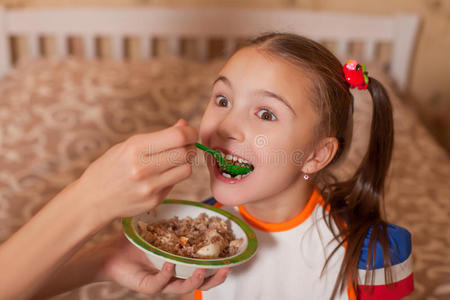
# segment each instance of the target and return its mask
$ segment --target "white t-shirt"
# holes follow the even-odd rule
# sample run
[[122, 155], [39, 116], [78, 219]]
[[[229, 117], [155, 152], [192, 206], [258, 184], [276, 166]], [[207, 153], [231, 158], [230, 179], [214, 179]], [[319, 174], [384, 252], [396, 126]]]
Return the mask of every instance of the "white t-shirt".
[[[329, 299], [333, 289], [344, 253], [345, 249], [342, 247], [335, 253], [321, 276], [322, 269], [328, 256], [337, 244], [323, 218], [322, 207], [319, 203], [320, 197], [316, 190], [302, 212], [292, 220], [279, 224], [264, 223], [251, 217], [242, 207], [220, 207], [234, 215], [239, 216], [253, 227], [258, 241], [258, 251], [250, 261], [234, 267], [224, 283], [208, 291], [202, 292], [202, 299], [206, 300], [257, 299], [265, 300], [313, 299]], [[348, 299], [347, 291], [335, 299]]]
[[[279, 300], [302, 299], [330, 299], [345, 252], [345, 248], [341, 245], [328, 263], [326, 269], [322, 272], [326, 259], [338, 244], [326, 223], [323, 215], [322, 198], [318, 190], [315, 190], [302, 212], [291, 220], [279, 224], [265, 223], [252, 217], [243, 207], [224, 207], [212, 197], [203, 202], [221, 208], [241, 218], [252, 227], [257, 237], [258, 243], [257, 253], [250, 261], [234, 267], [224, 283], [207, 291], [195, 291], [195, 300]], [[390, 289], [385, 287], [382, 250], [376, 252], [375, 275], [375, 283], [372, 290], [373, 294], [367, 289], [360, 289], [363, 285], [358, 286], [358, 299], [399, 299], [412, 292], [413, 287], [410, 234], [406, 229], [390, 224], [387, 231], [392, 245], [396, 244], [394, 248], [396, 258], [393, 261], [394, 288]], [[359, 279], [364, 278], [365, 272], [365, 262], [370, 234], [365, 240], [359, 266]], [[356, 299], [355, 292], [349, 284], [345, 291], [337, 295], [334, 299]]]

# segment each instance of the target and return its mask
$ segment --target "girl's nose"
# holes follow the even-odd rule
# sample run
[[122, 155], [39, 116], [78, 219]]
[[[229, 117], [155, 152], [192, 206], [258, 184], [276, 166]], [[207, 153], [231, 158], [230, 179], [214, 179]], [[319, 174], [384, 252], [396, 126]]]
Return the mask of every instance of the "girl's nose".
[[220, 138], [224, 140], [230, 139], [235, 140], [240, 142], [244, 140], [243, 126], [242, 118], [239, 118], [238, 114], [234, 113], [230, 111], [223, 119], [218, 125], [217, 132]]

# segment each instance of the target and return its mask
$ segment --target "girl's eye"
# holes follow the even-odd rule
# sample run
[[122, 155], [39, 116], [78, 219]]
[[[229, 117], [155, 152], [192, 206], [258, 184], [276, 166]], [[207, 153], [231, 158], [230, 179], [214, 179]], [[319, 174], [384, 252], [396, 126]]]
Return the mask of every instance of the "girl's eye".
[[273, 121], [277, 119], [275, 115], [269, 110], [265, 109], [261, 109], [258, 113], [258, 117], [259, 117], [264, 120], [271, 121]]
[[219, 106], [224, 107], [228, 107], [229, 102], [227, 98], [223, 96], [217, 96], [215, 100], [216, 100], [216, 104]]

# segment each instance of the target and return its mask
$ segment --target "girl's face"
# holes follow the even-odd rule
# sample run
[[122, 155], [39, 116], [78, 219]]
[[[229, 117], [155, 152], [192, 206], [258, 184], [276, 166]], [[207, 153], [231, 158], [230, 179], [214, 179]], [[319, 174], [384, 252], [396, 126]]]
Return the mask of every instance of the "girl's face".
[[209, 154], [204, 153], [210, 174], [210, 183], [213, 196], [224, 205], [239, 205], [256, 201], [269, 200], [279, 197], [295, 196], [304, 182], [302, 169], [303, 163], [308, 156], [314, 137], [313, 129], [319, 120], [306, 91], [310, 81], [304, 71], [290, 63], [255, 48], [249, 47], [240, 50], [232, 56], [220, 72], [213, 86], [211, 98], [202, 119], [200, 127], [200, 138], [202, 143], [212, 148], [247, 160], [254, 166], [254, 170], [247, 176], [240, 179], [230, 179], [223, 176], [216, 166], [216, 161], [211, 159]]

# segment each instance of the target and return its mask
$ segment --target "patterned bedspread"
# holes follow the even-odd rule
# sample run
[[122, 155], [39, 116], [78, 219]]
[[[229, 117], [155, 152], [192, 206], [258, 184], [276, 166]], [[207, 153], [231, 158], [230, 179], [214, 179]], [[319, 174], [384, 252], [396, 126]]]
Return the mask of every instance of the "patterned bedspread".
[[[219, 60], [204, 64], [176, 58], [165, 58], [142, 63], [102, 61], [88, 62], [76, 59], [69, 59], [62, 61], [41, 60], [23, 63], [7, 77], [0, 80], [0, 222], [0, 242], [5, 240], [66, 185], [79, 176], [88, 165], [112, 145], [136, 133], [155, 131], [173, 125], [181, 116], [198, 129], [214, 77], [224, 62]], [[450, 299], [450, 163], [445, 151], [436, 144], [415, 116], [402, 101], [391, 92], [395, 113], [395, 145], [388, 183], [386, 204], [388, 220], [405, 227], [412, 232], [414, 261], [415, 291], [408, 299]], [[367, 92], [356, 91], [355, 129], [352, 147], [346, 160], [337, 167], [336, 174], [345, 177], [352, 172], [364, 153], [370, 121], [371, 103]], [[135, 293], [111, 283], [98, 283], [55, 297], [61, 299], [148, 299], [148, 296]], [[174, 187], [168, 197], [198, 201], [209, 197], [208, 172], [203, 164], [194, 167], [193, 176]], [[97, 235], [87, 246], [120, 230], [120, 225], [117, 221]], [[389, 87], [389, 80], [374, 65], [368, 72]], [[153, 299], [178, 299], [174, 296], [158, 296]]]

